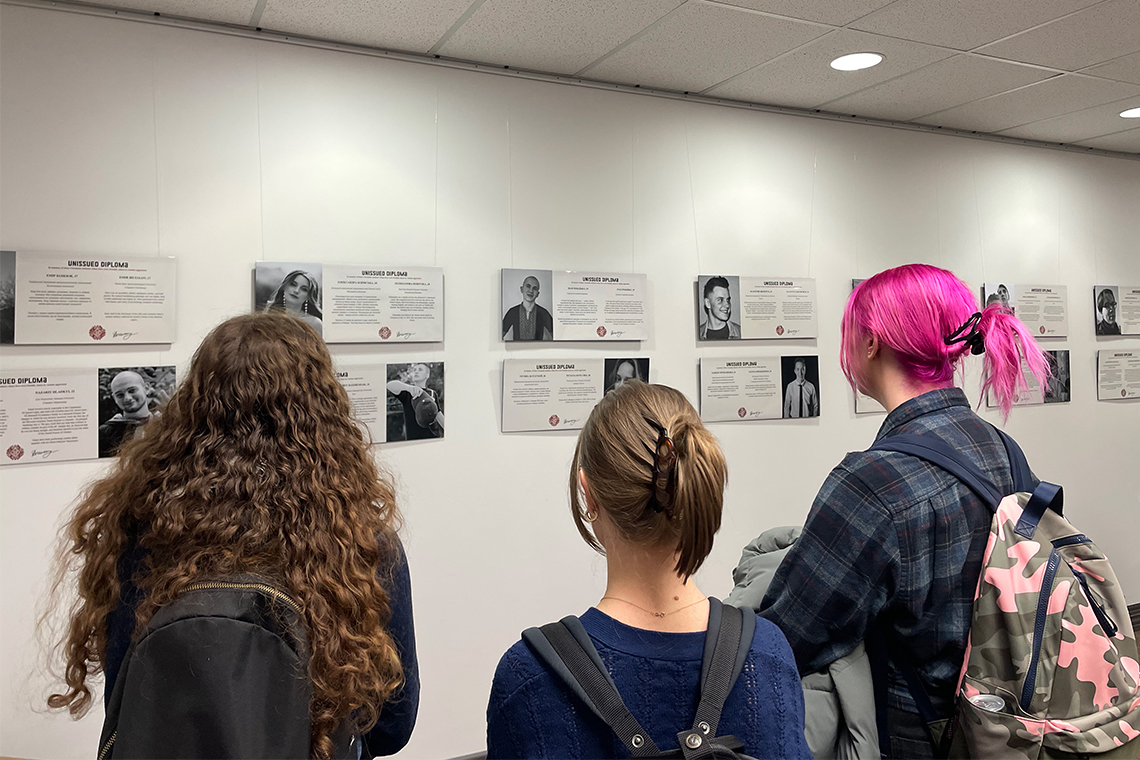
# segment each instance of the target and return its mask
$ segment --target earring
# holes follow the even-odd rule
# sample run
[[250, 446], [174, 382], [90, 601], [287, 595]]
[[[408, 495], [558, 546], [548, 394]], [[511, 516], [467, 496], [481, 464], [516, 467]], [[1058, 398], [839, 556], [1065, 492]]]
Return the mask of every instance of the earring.
[[583, 518], [586, 522], [591, 523], [595, 522], [598, 517], [598, 513], [588, 510], [584, 513]]
[[303, 303], [303, 313], [308, 314], [309, 308], [309, 304], [307, 300]]

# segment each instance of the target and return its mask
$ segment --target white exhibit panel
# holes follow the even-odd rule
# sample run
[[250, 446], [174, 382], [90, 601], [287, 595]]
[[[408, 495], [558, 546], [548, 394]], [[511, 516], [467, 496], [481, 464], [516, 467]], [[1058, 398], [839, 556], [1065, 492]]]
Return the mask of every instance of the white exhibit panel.
[[[1051, 373], [1043, 387], [1039, 382], [1026, 361], [1022, 359], [1022, 373], [1025, 385], [1014, 393], [1012, 406], [1026, 406], [1042, 404], [1067, 403], [1071, 400], [1072, 388], [1070, 353], [1068, 349], [1054, 349], [1044, 351]], [[998, 406], [994, 395], [991, 391], [986, 398], [987, 406], [992, 409]]]
[[0, 251], [0, 280], [11, 303], [4, 305], [11, 310], [14, 330], [0, 330], [0, 343], [15, 344], [172, 343], [176, 336], [176, 266], [173, 257], [136, 256], [96, 257], [79, 254]]
[[443, 340], [444, 321], [443, 270], [437, 267], [405, 267], [287, 262], [256, 262], [254, 274], [253, 311], [275, 310], [295, 315], [312, 326], [330, 343], [439, 342]]
[[644, 340], [648, 338], [646, 310], [647, 275], [633, 273], [563, 271], [504, 268], [501, 273], [502, 340], [507, 341], [553, 341]]
[[445, 367], [443, 361], [395, 360], [384, 365], [351, 365], [341, 362], [336, 366], [336, 377], [348, 394], [354, 417], [363, 430], [368, 441], [373, 444], [443, 439], [445, 431]]
[[[168, 337], [153, 344], [111, 335], [143, 329], [85, 320], [77, 343], [20, 344], [15, 296], [0, 265], [0, 338], [10, 325], [16, 341], [1, 347], [0, 461], [0, 737], [0, 756], [54, 759], [94, 754], [103, 715], [100, 677], [89, 716], [77, 721], [45, 708], [54, 681], [41, 658], [39, 624], [60, 527], [87, 486], [111, 468], [113, 459], [59, 460], [68, 451], [97, 452], [98, 428], [122, 413], [108, 384], [145, 379], [148, 407], [160, 412], [159, 369], [183, 376], [202, 338], [225, 318], [250, 313], [258, 266], [265, 270], [262, 309], [293, 271], [308, 273], [310, 305], [378, 464], [394, 480], [411, 574], [422, 691], [417, 727], [401, 758], [450, 758], [484, 749], [488, 692], [498, 660], [526, 628], [587, 610], [605, 591], [605, 563], [580, 540], [568, 509], [568, 484], [577, 431], [609, 387], [635, 378], [672, 385], [700, 408], [725, 453], [730, 475], [720, 533], [695, 581], [703, 592], [724, 598], [742, 547], [767, 528], [802, 523], [823, 480], [848, 452], [867, 449], [885, 419], [853, 394], [839, 367], [840, 320], [854, 281], [907, 262], [951, 268], [978, 295], [988, 282], [1012, 284], [1019, 316], [1029, 287], [1051, 288], [1040, 299], [1039, 346], [1069, 357], [1068, 403], [1018, 403], [1007, 421], [979, 397], [981, 357], [968, 357], [960, 383], [977, 412], [1018, 439], [1038, 477], [1065, 486], [1067, 516], [1110, 557], [1129, 601], [1140, 601], [1140, 467], [1140, 380], [1132, 360], [1140, 351], [1140, 285], [1140, 231], [1140, 162], [680, 101], [432, 66], [368, 55], [15, 4], [0, 7], [0, 250], [61, 251], [76, 261], [177, 261]], [[505, 311], [522, 303], [525, 278], [506, 283], [504, 271], [543, 272], [534, 302], [550, 313], [551, 339], [564, 330], [560, 343], [503, 340]], [[717, 276], [734, 279], [715, 319], [750, 344], [701, 337], [704, 283]], [[86, 410], [54, 431], [43, 420], [66, 409]], [[1094, 307], [1099, 292], [1114, 287], [1112, 320]], [[763, 381], [738, 362], [767, 366]], [[1065, 324], [1045, 320], [1063, 302]]]
[[819, 389], [819, 357], [804, 355], [753, 357], [727, 360], [702, 358], [700, 362], [701, 390], [700, 413], [704, 422], [811, 418], [820, 416], [821, 408]]
[[1118, 401], [1123, 400], [1140, 401], [1140, 351], [1117, 351], [1099, 350], [1097, 354], [1097, 389], [1098, 399], [1104, 401]]
[[1057, 286], [998, 283], [985, 283], [982, 291], [983, 305], [997, 304], [1010, 309], [1026, 326], [1035, 337], [1066, 337], [1069, 333], [1068, 303], [1067, 287], [1062, 285]]
[[700, 275], [697, 285], [698, 298], [697, 305], [698, 337], [701, 341], [816, 338], [818, 334], [816, 284], [814, 278], [793, 278], [787, 279], [725, 275]]
[[649, 358], [613, 358], [545, 359], [537, 361], [518, 359], [505, 360], [503, 366], [503, 432], [538, 432], [581, 429], [594, 406], [606, 394], [632, 380], [649, 381]]
[[119, 366], [94, 369], [64, 369], [0, 374], [0, 448], [4, 453], [0, 460], [1, 465], [24, 464], [113, 457], [124, 443], [147, 423], [161, 415], [163, 405], [176, 387], [177, 369], [173, 366]]

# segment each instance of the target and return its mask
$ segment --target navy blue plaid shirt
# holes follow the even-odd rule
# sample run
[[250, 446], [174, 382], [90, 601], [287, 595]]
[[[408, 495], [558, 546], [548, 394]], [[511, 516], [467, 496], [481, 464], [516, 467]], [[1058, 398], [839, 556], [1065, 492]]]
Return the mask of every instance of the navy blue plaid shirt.
[[[761, 616], [775, 622], [787, 636], [802, 675], [820, 671], [862, 642], [876, 618], [891, 627], [918, 667], [919, 675], [937, 711], [948, 716], [952, 709], [958, 675], [963, 662], [974, 597], [993, 513], [966, 485], [945, 471], [915, 457], [892, 452], [851, 452], [830, 474], [815, 499], [802, 534], [777, 571], [762, 603]], [[958, 388], [934, 390], [901, 404], [887, 416], [875, 440], [904, 433], [934, 435], [972, 459], [1004, 494], [1013, 490], [1008, 457], [998, 431], [972, 411], [965, 394]], [[900, 675], [891, 668], [889, 704], [912, 713], [918, 711]]]

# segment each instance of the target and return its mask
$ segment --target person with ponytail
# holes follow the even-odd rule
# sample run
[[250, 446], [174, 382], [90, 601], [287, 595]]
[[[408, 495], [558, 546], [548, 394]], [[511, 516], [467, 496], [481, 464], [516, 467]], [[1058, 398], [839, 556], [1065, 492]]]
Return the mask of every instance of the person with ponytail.
[[[678, 748], [678, 733], [693, 727], [706, 633], [714, 604], [697, 587], [692, 578], [712, 549], [713, 539], [720, 526], [727, 465], [719, 445], [682, 393], [672, 388], [630, 380], [603, 397], [591, 413], [580, 434], [569, 471], [570, 515], [584, 542], [606, 557], [607, 581], [603, 598], [578, 619], [629, 711], [661, 751]], [[626, 749], [611, 730], [539, 659], [527, 640], [517, 642], [503, 655], [494, 677], [488, 709], [487, 747], [489, 758], [605, 758], [626, 755]], [[743, 668], [724, 705], [718, 735], [731, 734], [742, 741], [747, 755], [763, 758], [811, 758], [804, 736], [803, 694], [790, 649], [775, 625], [758, 619]]]
[[[896, 648], [891, 657], [910, 661], [939, 716], [950, 717], [992, 515], [987, 505], [956, 477], [918, 458], [887, 451], [849, 453], [829, 475], [810, 509], [803, 532], [780, 565], [760, 605], [761, 615], [779, 626], [790, 643], [802, 675], [818, 672], [855, 650], [867, 637], [881, 635]], [[879, 401], [888, 413], [875, 439], [911, 433], [935, 436], [972, 459], [1004, 494], [1013, 491], [1011, 467], [999, 432], [973, 412], [965, 394], [953, 381], [968, 356], [977, 356], [982, 362], [981, 394], [990, 394], [1006, 419], [1017, 393], [1026, 389], [1022, 359], [1043, 388], [1051, 369], [1028, 329], [1000, 302], [980, 309], [973, 291], [953, 273], [933, 266], [917, 264], [886, 270], [861, 283], [848, 298], [841, 325], [841, 368], [853, 388]], [[892, 664], [889, 673], [887, 724], [892, 757], [931, 757], [933, 748], [908, 687]]]

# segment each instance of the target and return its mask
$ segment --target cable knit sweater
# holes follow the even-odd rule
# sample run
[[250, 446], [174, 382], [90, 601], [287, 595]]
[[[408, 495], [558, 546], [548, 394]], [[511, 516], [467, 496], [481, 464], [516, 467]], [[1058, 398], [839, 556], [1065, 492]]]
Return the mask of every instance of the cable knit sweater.
[[[488, 709], [488, 757], [494, 760], [501, 758], [601, 758], [628, 757], [628, 753], [610, 729], [591, 712], [532, 653], [523, 640], [518, 642], [501, 658], [493, 682]], [[695, 716], [705, 632], [668, 633], [632, 628], [591, 607], [580, 619], [631, 713], [663, 751], [678, 748], [677, 733], [691, 728]], [[744, 742], [746, 754], [759, 758], [812, 758], [804, 737], [804, 702], [798, 673], [790, 647], [777, 627], [760, 618], [743, 669], [726, 702], [718, 734], [732, 734]]]

